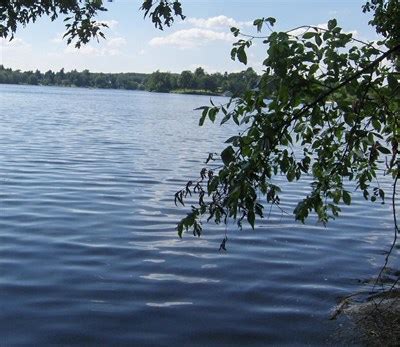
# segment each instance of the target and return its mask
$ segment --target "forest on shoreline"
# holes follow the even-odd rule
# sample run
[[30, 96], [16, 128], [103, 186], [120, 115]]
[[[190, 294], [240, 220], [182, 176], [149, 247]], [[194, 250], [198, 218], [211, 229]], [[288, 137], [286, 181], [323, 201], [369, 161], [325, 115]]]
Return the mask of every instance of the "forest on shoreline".
[[163, 72], [157, 71], [149, 74], [143, 73], [95, 73], [88, 70], [78, 71], [76, 70], [66, 71], [62, 69], [56, 72], [49, 70], [44, 73], [38, 70], [34, 71], [29, 71], [13, 70], [0, 65], [0, 84], [13, 84], [78, 87], [109, 89], [140, 90], [155, 92], [194, 94], [217, 95], [238, 96], [243, 91], [256, 87], [259, 77], [255, 71], [251, 68], [235, 73], [218, 73], [208, 74], [202, 67], [198, 67], [194, 72], [187, 70], [180, 73]]

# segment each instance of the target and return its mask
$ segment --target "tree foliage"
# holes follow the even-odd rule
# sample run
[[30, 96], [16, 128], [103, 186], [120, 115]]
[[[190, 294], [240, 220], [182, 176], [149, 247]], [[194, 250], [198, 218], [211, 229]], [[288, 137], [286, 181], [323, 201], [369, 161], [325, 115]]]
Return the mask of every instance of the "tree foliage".
[[[79, 48], [83, 44], [88, 43], [92, 38], [106, 37], [101, 30], [108, 26], [100, 21], [95, 21], [98, 14], [108, 10], [104, 5], [105, 1], [100, 0], [0, 0], [0, 37], [13, 39], [14, 36], [19, 26], [25, 26], [30, 23], [35, 21], [42, 16], [47, 16], [53, 21], [61, 16], [65, 23], [66, 30], [64, 35], [67, 39], [68, 44], [74, 42], [75, 46]], [[164, 26], [169, 26], [173, 23], [175, 15], [184, 19], [180, 2], [176, 0], [144, 0], [140, 8], [144, 11], [145, 17], [149, 16], [156, 27], [162, 30]], [[107, 1], [112, 4], [112, 0]]]
[[[209, 160], [217, 161], [221, 167], [216, 170], [209, 166], [203, 168], [197, 181], [189, 181], [185, 188], [176, 193], [174, 202], [183, 204], [188, 196], [197, 195], [197, 203], [177, 227], [180, 236], [187, 230], [192, 230], [194, 235], [201, 236], [203, 219], [226, 223], [229, 218], [236, 220], [240, 227], [245, 220], [254, 228], [256, 218], [263, 218], [265, 204], [279, 205], [281, 187], [274, 183], [274, 176], [284, 176], [288, 182], [301, 180], [304, 176], [312, 177], [310, 192], [300, 199], [293, 212], [296, 219], [302, 222], [313, 212], [323, 224], [339, 215], [342, 205], [350, 205], [354, 188], [360, 191], [367, 200], [384, 202], [388, 194], [378, 185], [381, 175], [391, 175], [394, 183], [390, 196], [393, 207], [396, 234], [398, 230], [395, 212], [396, 183], [400, 175], [400, 160], [398, 155], [400, 138], [400, 118], [399, 31], [400, 21], [398, 1], [375, 1], [365, 4], [363, 11], [373, 11], [374, 16], [370, 23], [381, 36], [379, 41], [371, 43], [362, 42], [343, 30], [334, 18], [329, 21], [327, 29], [309, 26], [301, 27], [285, 32], [277, 32], [272, 30], [276, 20], [272, 18], [261, 18], [254, 21], [254, 25], [259, 33], [266, 27], [273, 32], [265, 37], [258, 37], [266, 47], [267, 54], [263, 62], [263, 72], [257, 89], [247, 89], [242, 97], [233, 98], [225, 105], [213, 105], [201, 107], [202, 112], [200, 126], [207, 119], [214, 122], [220, 114], [222, 124], [231, 120], [243, 129], [240, 134], [227, 139], [227, 144], [219, 156], [210, 155]], [[247, 51], [257, 37], [243, 34], [238, 28], [231, 28], [232, 34], [240, 39], [233, 46], [231, 57], [247, 64]]]
[[80, 72], [74, 70], [67, 72], [62, 69], [56, 73], [50, 70], [44, 73], [37, 71], [27, 71], [13, 70], [0, 65], [0, 83], [7, 84], [23, 84], [57, 86], [69, 86], [114, 89], [143, 90], [159, 92], [172, 92], [213, 95], [220, 94], [240, 95], [247, 88], [251, 88], [255, 87], [259, 77], [251, 67], [239, 73], [231, 73], [219, 74], [221, 73], [208, 74], [202, 69], [203, 73], [199, 76], [189, 71], [184, 71], [180, 74], [167, 72], [161, 72], [157, 71], [151, 74], [139, 73], [95, 73], [84, 70]]
[[66, 30], [64, 37], [67, 37], [67, 42], [71, 43], [74, 39], [76, 47], [80, 47], [82, 43], [87, 43], [91, 38], [104, 37], [101, 28], [106, 26], [104, 23], [98, 22], [94, 19], [99, 12], [106, 11], [102, 1], [98, 0], [89, 1], [77, 0], [73, 1], [69, 0], [38, 1], [24, 0], [13, 0], [15, 1], [2, 0], [0, 7], [0, 37], [12, 39], [17, 30], [20, 25], [25, 26], [31, 22], [35, 22], [41, 16], [46, 15], [53, 21], [61, 15], [65, 17], [64, 19]]
[[181, 5], [180, 1], [176, 0], [144, 0], [141, 9], [145, 11], [145, 17], [148, 16], [150, 17], [156, 28], [158, 28], [162, 30], [164, 26], [170, 27], [174, 20], [174, 16], [179, 17], [183, 20], [186, 18], [183, 14]]

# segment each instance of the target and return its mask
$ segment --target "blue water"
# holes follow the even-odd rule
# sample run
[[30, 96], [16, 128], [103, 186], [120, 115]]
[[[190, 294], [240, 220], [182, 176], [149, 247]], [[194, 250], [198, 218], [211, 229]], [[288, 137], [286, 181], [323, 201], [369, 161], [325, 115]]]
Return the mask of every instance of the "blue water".
[[[340, 297], [364, 288], [358, 282], [376, 275], [392, 238], [392, 218], [389, 204], [372, 206], [355, 197], [352, 207], [345, 207], [342, 217], [325, 228], [312, 219], [305, 225], [294, 222], [293, 217], [273, 208], [268, 220], [258, 224], [255, 231], [229, 226], [228, 252], [218, 252], [225, 228], [206, 223], [201, 239], [188, 234], [180, 241], [174, 229], [177, 221], [187, 210], [174, 206], [173, 195], [189, 179], [196, 178], [208, 153], [220, 150], [222, 140], [236, 131], [232, 126], [207, 125], [203, 128], [198, 127], [199, 112], [192, 109], [209, 103], [209, 97], [140, 92], [46, 87], [0, 85], [0, 345], [31, 344], [131, 345], [144, 346], [157, 345], [225, 346], [301, 344], [306, 345], [337, 344], [337, 332], [343, 322], [329, 320], [329, 314]], [[283, 207], [289, 211], [308, 190], [308, 181], [284, 186]], [[380, 183], [389, 190], [391, 181]]]

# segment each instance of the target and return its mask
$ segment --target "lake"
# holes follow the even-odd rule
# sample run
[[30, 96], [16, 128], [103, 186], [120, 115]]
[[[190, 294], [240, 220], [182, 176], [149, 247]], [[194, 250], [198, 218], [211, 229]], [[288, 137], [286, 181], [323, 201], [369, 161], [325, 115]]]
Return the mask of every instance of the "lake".
[[[209, 97], [127, 91], [31, 86], [0, 85], [0, 345], [28, 344], [32, 345], [53, 344], [165, 346], [181, 345], [202, 346], [253, 346], [293, 344], [300, 345], [340, 344], [336, 333], [347, 320], [329, 321], [329, 315], [339, 298], [365, 288], [362, 282], [376, 276], [392, 239], [393, 229], [390, 204], [368, 203], [354, 196], [352, 206], [343, 208], [342, 217], [324, 227], [311, 218], [304, 226], [275, 208], [271, 210], [269, 218], [258, 224], [254, 231], [229, 225], [227, 252], [218, 252], [225, 228], [208, 223], [204, 225], [204, 234], [200, 239], [186, 233], [181, 241], [174, 228], [187, 209], [174, 206], [174, 194], [189, 180], [197, 177], [209, 152], [220, 151], [223, 140], [238, 130], [233, 127], [213, 125], [198, 127], [199, 112], [193, 109], [209, 103]], [[308, 190], [307, 182], [285, 184], [281, 198], [284, 208], [290, 210]], [[380, 184], [390, 189], [390, 180]], [[216, 96], [216, 103], [225, 100]]]

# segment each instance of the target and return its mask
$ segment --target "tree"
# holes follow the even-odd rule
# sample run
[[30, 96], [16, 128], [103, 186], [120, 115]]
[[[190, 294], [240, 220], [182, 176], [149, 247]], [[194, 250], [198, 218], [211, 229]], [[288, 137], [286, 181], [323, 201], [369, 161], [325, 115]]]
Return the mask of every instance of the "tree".
[[12, 40], [19, 25], [25, 26], [32, 21], [33, 22], [42, 15], [48, 15], [53, 22], [60, 15], [65, 15], [66, 29], [65, 37], [68, 37], [68, 44], [76, 38], [76, 46], [79, 47], [83, 43], [87, 43], [91, 38], [104, 37], [101, 28], [107, 25], [92, 20], [98, 12], [107, 10], [102, 5], [102, 1], [95, 0], [93, 1], [87, 1], [77, 0], [73, 1], [65, 0], [41, 1], [35, 1], [18, 0], [14, 1], [2, 1], [0, 9], [0, 37], [7, 38], [9, 35]]
[[98, 74], [94, 81], [94, 85], [97, 87], [102, 88], [109, 88], [110, 82], [106, 75], [102, 73]]
[[[0, 83], [27, 84], [35, 84], [68, 86], [123, 89], [133, 90], [146, 88], [149, 91], [155, 91], [168, 92], [175, 91], [180, 88], [189, 88], [191, 92], [202, 94], [206, 93], [211, 94], [224, 89], [224, 80], [221, 74], [206, 74], [198, 81], [194, 79], [193, 73], [189, 71], [183, 71], [181, 75], [165, 72], [167, 73], [156, 72], [152, 74], [134, 73], [108, 73], [104, 74], [98, 73], [92, 73], [88, 70], [84, 70], [80, 72], [76, 70], [65, 72], [62, 68], [57, 74], [50, 70], [44, 73], [36, 70], [34, 74], [34, 78], [29, 77], [33, 72], [22, 72], [19, 70], [13, 70], [0, 65]], [[254, 85], [254, 76], [248, 73], [249, 69], [238, 74], [231, 75], [229, 82], [233, 92], [237, 89], [235, 76], [240, 74], [243, 89], [248, 85]], [[196, 89], [196, 85], [204, 89]], [[259, 78], [255, 73], [257, 80]], [[241, 90], [236, 93], [240, 94]]]
[[257, 84], [259, 78], [256, 72], [255, 72], [253, 68], [250, 67], [241, 73], [243, 73], [243, 79], [245, 80], [246, 84], [246, 90], [254, 88]]
[[[74, 42], [75, 46], [79, 48], [82, 44], [86, 44], [93, 38], [97, 39], [106, 37], [101, 29], [108, 26], [106, 24], [95, 20], [99, 12], [107, 11], [102, 0], [52, 0], [48, 1], [32, 0], [2, 0], [0, 3], [0, 37], [13, 39], [15, 33], [20, 25], [25, 26], [31, 22], [35, 22], [40, 16], [48, 16], [52, 21], [56, 20], [59, 16], [63, 16], [66, 23], [66, 31], [64, 35], [67, 39], [68, 44]], [[176, 0], [144, 0], [142, 4], [141, 8], [145, 13], [145, 17], [149, 16], [156, 27], [162, 30], [164, 26], [170, 26], [174, 20], [174, 15], [184, 19], [180, 2]]]
[[55, 74], [55, 80], [58, 85], [63, 85], [65, 79], [65, 75], [64, 68], [61, 68], [63, 69], [59, 69], [61, 70]]
[[192, 72], [190, 71], [182, 71], [182, 72], [178, 80], [179, 86], [181, 88], [185, 89], [189, 89], [194, 87], [194, 77]]
[[146, 82], [146, 89], [150, 91], [161, 92], [168, 92], [175, 88], [176, 86], [176, 77], [171, 74], [172, 73], [156, 71], [149, 76]]
[[55, 84], [54, 83], [55, 79], [55, 75], [53, 71], [49, 70], [44, 74], [44, 84], [49, 85]]
[[216, 82], [212, 75], [204, 75], [206, 76], [202, 77], [201, 82], [202, 88], [206, 89], [204, 90], [216, 91], [217, 87], [218, 87]]
[[[200, 126], [208, 119], [214, 123], [218, 115], [222, 116], [221, 124], [231, 120], [245, 130], [226, 140], [227, 146], [219, 155], [210, 154], [207, 161], [218, 161], [221, 169], [203, 168], [197, 181], [189, 181], [186, 186], [175, 194], [175, 202], [183, 204], [188, 196], [197, 195], [197, 203], [177, 225], [178, 232], [181, 237], [184, 231], [192, 230], [194, 235], [201, 236], [203, 218], [219, 223], [226, 223], [229, 218], [236, 220], [240, 228], [245, 220], [254, 228], [256, 218], [263, 218], [265, 204], [279, 205], [281, 188], [274, 183], [273, 176], [284, 175], [288, 182], [300, 180], [304, 175], [311, 175], [313, 180], [309, 193], [301, 199], [293, 212], [296, 219], [302, 222], [313, 212], [323, 224], [338, 216], [341, 210], [341, 204], [350, 205], [352, 193], [347, 185], [354, 187], [368, 200], [385, 202], [389, 193], [393, 210], [394, 226], [394, 247], [399, 229], [396, 218], [396, 188], [400, 173], [400, 159], [398, 155], [400, 136], [400, 82], [399, 67], [400, 45], [400, 3], [396, 0], [383, 1], [375, 0], [362, 7], [365, 12], [372, 11], [374, 16], [370, 23], [381, 36], [379, 41], [372, 43], [362, 42], [340, 28], [335, 19], [330, 20], [327, 29], [310, 26], [306, 26], [283, 32], [274, 32], [264, 37], [259, 37], [267, 47], [267, 55], [263, 63], [264, 72], [256, 89], [246, 88], [244, 95], [232, 99], [225, 105], [201, 106]], [[247, 64], [247, 51], [257, 37], [242, 33], [238, 28], [231, 28], [233, 35], [239, 38], [231, 52], [232, 58]], [[393, 179], [393, 190], [386, 193], [379, 185], [379, 177], [390, 174]], [[261, 18], [254, 21], [254, 25], [259, 33], [266, 26], [273, 29], [275, 18]], [[295, 147], [302, 149], [296, 154]]]

